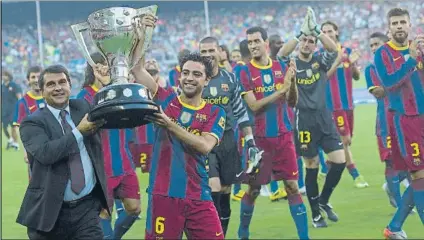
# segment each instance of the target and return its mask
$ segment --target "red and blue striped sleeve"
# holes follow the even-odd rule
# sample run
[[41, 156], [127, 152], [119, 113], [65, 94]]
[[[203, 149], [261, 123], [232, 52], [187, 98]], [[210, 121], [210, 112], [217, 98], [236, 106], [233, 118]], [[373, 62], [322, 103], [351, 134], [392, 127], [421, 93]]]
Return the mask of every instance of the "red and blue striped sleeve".
[[377, 77], [375, 70], [372, 65], [368, 65], [365, 70], [365, 77], [367, 85], [367, 88], [370, 93], [373, 89], [374, 89], [379, 86], [378, 82]]
[[398, 68], [396, 68], [394, 60], [392, 55], [387, 48], [387, 46], [382, 46], [376, 51], [374, 59], [376, 70], [379, 76], [384, 87], [386, 87], [389, 91], [393, 91], [404, 83], [409, 80], [417, 64], [417, 60], [413, 59], [414, 58], [409, 57], [407, 61]]
[[218, 143], [221, 141], [225, 127], [226, 115], [224, 109], [218, 106], [212, 106], [210, 116], [206, 125], [202, 133], [206, 133], [210, 134], [216, 138]]
[[242, 96], [248, 92], [254, 90], [254, 86], [250, 79], [250, 74], [247, 66], [240, 66], [240, 70], [239, 68], [237, 72], [237, 75], [238, 73], [237, 80], [238, 78], [241, 84], [240, 85], [242, 92], [241, 94]]
[[19, 126], [20, 124], [27, 115], [29, 115], [29, 111], [26, 105], [24, 97], [22, 97], [16, 104], [14, 116], [13, 121], [13, 126]]
[[177, 95], [175, 91], [174, 91], [172, 87], [163, 88], [159, 86], [156, 92], [153, 96], [154, 101], [161, 106], [164, 111], [168, 105], [172, 99], [173, 99], [178, 96]]

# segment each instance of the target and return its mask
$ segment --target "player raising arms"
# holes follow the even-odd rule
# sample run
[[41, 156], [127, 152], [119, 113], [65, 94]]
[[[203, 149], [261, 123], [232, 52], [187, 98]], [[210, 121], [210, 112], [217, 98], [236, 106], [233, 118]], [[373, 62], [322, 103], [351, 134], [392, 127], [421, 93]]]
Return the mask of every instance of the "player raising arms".
[[424, 36], [420, 35], [415, 40], [410, 42], [408, 39], [411, 29], [411, 25], [409, 12], [405, 9], [397, 8], [393, 8], [388, 12], [387, 17], [389, 25], [389, 29], [392, 35], [392, 40], [385, 44], [376, 51], [374, 59], [376, 70], [386, 91], [389, 102], [389, 120], [392, 156], [393, 165], [395, 170], [406, 170], [410, 171], [412, 179], [411, 185], [406, 189], [402, 197], [401, 203], [391, 221], [384, 231], [384, 236], [388, 239], [407, 239], [406, 233], [402, 229], [403, 224], [411, 209], [415, 205], [422, 222], [424, 225], [424, 70], [423, 66]]
[[353, 79], [358, 81], [361, 75], [356, 63], [360, 56], [359, 52], [353, 51], [349, 48], [343, 47], [339, 41], [339, 29], [336, 23], [330, 21], [326, 21], [321, 26], [321, 31], [325, 34], [337, 44], [338, 50], [338, 55], [332, 66], [327, 73], [329, 80], [327, 83], [327, 105], [330, 110], [333, 111], [333, 116], [335, 123], [343, 141], [346, 158], [346, 166], [355, 183], [356, 188], [363, 188], [368, 187], [368, 184], [360, 174], [354, 162], [350, 148], [352, 140], [354, 123], [353, 98]]
[[296, 225], [299, 239], [309, 239], [306, 209], [297, 185], [298, 173], [292, 130], [288, 113], [289, 108], [295, 106], [297, 99], [297, 91], [295, 82], [295, 67], [292, 62], [289, 67], [284, 62], [274, 61], [267, 54], [268, 37], [266, 31], [260, 27], [252, 27], [246, 31], [249, 49], [253, 59], [239, 71], [239, 76], [244, 92], [243, 96], [246, 103], [254, 115], [255, 123], [255, 138], [257, 146], [264, 151], [260, 162], [256, 159], [250, 159], [245, 182], [249, 187], [241, 202], [240, 221], [238, 236], [243, 239], [249, 238], [249, 228], [254, 209], [255, 201], [260, 192], [261, 186], [267, 184], [272, 180], [283, 180], [288, 196], [290, 211]]
[[[111, 224], [111, 218], [108, 214], [106, 209], [103, 209], [100, 215], [100, 220], [105, 239], [121, 239], [122, 237], [134, 223], [141, 211], [140, 206], [140, 192], [139, 185], [131, 153], [129, 144], [135, 137], [133, 129], [102, 129], [101, 136], [108, 191], [108, 205], [112, 213], [114, 199], [121, 199], [126, 211], [120, 211], [113, 230]], [[85, 80], [83, 88], [78, 94], [76, 98], [84, 99], [92, 105], [94, 96], [98, 90], [110, 83], [110, 78], [104, 57], [99, 53], [94, 53], [90, 56], [97, 65], [94, 70], [90, 65], [87, 65], [85, 73]], [[120, 207], [117, 201], [117, 212]]]
[[[321, 32], [316, 22], [314, 13], [312, 9], [308, 7], [308, 13], [302, 26], [301, 31], [296, 38], [289, 41], [283, 46], [282, 53], [283, 57], [289, 56], [299, 43], [299, 54], [296, 59], [297, 73], [297, 84], [299, 92], [299, 101], [296, 106], [295, 119], [296, 125], [295, 129], [296, 143], [297, 150], [304, 159], [306, 168], [306, 174], [305, 179], [306, 191], [312, 212], [313, 222], [313, 226], [317, 228], [328, 226], [321, 214], [320, 209], [324, 211], [330, 220], [336, 222], [338, 218], [329, 203], [330, 196], [339, 182], [346, 164], [345, 155], [343, 149], [343, 145], [332, 118], [332, 112], [327, 108], [325, 98], [327, 79], [327, 72], [331, 67], [337, 55], [337, 46], [330, 38]], [[317, 179], [319, 166], [318, 153], [320, 147], [327, 153], [329, 160], [329, 170], [321, 194], [319, 192]], [[325, 50], [322, 54], [316, 55], [314, 53], [319, 39]]]
[[251, 149], [255, 149], [253, 138], [251, 125], [246, 108], [241, 97], [241, 87], [234, 74], [219, 66], [222, 62], [228, 66], [228, 60], [222, 60], [223, 55], [216, 38], [212, 37], [205, 37], [200, 42], [200, 52], [201, 56], [210, 58], [212, 60], [213, 68], [212, 76], [206, 87], [204, 87], [202, 97], [209, 103], [222, 107], [226, 113], [226, 127], [223, 136], [222, 143], [215, 147], [208, 156], [209, 174], [209, 182], [212, 189], [212, 195], [216, 208], [221, 219], [222, 227], [225, 235], [227, 231], [231, 213], [230, 205], [231, 185], [236, 182], [236, 177], [242, 171], [240, 155], [233, 128], [240, 127], [246, 140], [247, 147]]
[[[27, 77], [28, 85], [30, 89], [21, 99], [19, 99], [16, 105], [15, 115], [13, 121], [13, 127], [12, 132], [13, 130], [17, 136], [18, 129], [20, 124], [25, 117], [34, 112], [40, 108], [45, 108], [45, 103], [43, 98], [38, 84], [38, 80], [42, 70], [42, 68], [38, 66], [33, 66], [28, 69], [26, 77]], [[30, 166], [25, 149], [24, 150], [24, 160], [28, 164], [28, 168], [29, 178], [31, 175]]]

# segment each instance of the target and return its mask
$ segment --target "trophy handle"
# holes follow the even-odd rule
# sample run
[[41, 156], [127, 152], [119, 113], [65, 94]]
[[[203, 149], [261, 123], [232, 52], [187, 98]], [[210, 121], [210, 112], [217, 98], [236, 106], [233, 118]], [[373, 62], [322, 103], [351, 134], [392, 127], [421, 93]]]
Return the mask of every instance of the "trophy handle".
[[82, 34], [83, 31], [89, 30], [89, 24], [86, 22], [85, 22], [77, 24], [71, 26], [74, 36], [75, 36], [79, 46], [85, 58], [90, 65], [92, 67], [94, 67], [96, 65], [94, 61], [92, 59], [86, 46], [84, 38]]

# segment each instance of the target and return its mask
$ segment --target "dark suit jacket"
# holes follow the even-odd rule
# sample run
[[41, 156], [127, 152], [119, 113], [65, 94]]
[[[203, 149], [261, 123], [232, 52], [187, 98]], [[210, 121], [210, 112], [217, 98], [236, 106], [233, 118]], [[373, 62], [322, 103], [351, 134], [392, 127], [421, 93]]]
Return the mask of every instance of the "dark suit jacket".
[[[32, 169], [32, 176], [24, 197], [17, 219], [17, 222], [25, 226], [42, 231], [47, 232], [52, 230], [58, 217], [63, 202], [65, 189], [70, 176], [68, 161], [70, 154], [78, 150], [77, 141], [72, 133], [67, 134], [63, 134], [60, 124], [48, 108], [46, 107], [38, 110], [24, 119], [20, 126], [20, 133], [23, 144], [28, 155], [28, 159]], [[92, 193], [100, 199], [103, 208], [108, 209], [106, 198], [106, 184], [103, 157], [99, 133], [91, 136], [84, 137], [84, 143], [93, 164], [95, 171], [97, 183]], [[76, 126], [78, 125], [86, 113], [90, 112], [90, 106], [85, 100], [75, 99], [71, 99], [69, 105], [71, 117]]]

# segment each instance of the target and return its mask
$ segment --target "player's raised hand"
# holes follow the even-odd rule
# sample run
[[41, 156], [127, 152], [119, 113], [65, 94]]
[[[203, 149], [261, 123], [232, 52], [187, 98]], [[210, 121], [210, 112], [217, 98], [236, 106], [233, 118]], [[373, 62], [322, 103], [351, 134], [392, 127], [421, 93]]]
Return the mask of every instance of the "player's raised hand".
[[315, 14], [314, 10], [310, 7], [308, 7], [307, 14], [309, 16], [308, 20], [308, 24], [309, 30], [314, 36], [318, 36], [321, 32], [317, 23]]
[[360, 52], [358, 50], [354, 50], [349, 56], [348, 59], [349, 57], [349, 62], [353, 64], [358, 60], [359, 60], [359, 59], [361, 56]]
[[301, 27], [301, 31], [299, 35], [295, 37], [300, 41], [300, 37], [303, 35], [307, 36], [312, 34], [309, 28], [309, 21], [310, 15], [308, 11], [307, 14], [305, 16], [303, 23]]

